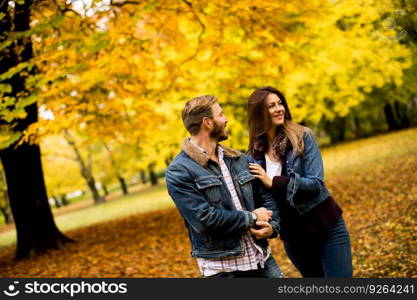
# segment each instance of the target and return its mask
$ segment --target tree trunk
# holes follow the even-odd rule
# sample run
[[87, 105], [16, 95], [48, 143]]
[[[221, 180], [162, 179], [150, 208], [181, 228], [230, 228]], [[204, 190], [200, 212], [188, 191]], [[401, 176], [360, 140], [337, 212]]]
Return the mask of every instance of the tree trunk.
[[165, 163], [167, 167], [168, 167], [170, 163], [171, 163], [174, 158], [174, 157], [172, 154], [170, 155], [165, 159]]
[[346, 118], [344, 117], [336, 117], [336, 132], [336, 137], [335, 142], [340, 142], [345, 140], [346, 136]]
[[114, 158], [112, 151], [109, 146], [109, 145], [103, 142], [103, 145], [105, 149], [106, 149], [109, 156], [110, 161], [114, 171], [116, 172], [116, 175], [120, 183], [120, 185], [122, 189], [123, 195], [127, 195], [128, 193], [128, 189], [124, 178], [120, 175], [119, 176], [120, 170]]
[[361, 122], [358, 116], [354, 116], [353, 119], [353, 121], [355, 125], [355, 138], [361, 138], [363, 134], [362, 135]]
[[102, 184], [102, 188], [105, 196], [109, 195], [109, 193], [106, 185], [104, 184]]
[[144, 170], [140, 170], [139, 174], [141, 181], [142, 184], [146, 184], [147, 183], [146, 174]]
[[399, 103], [401, 102], [395, 101], [394, 105], [397, 117], [399, 121], [399, 127], [402, 129], [409, 128], [410, 126], [410, 122], [407, 115], [407, 110], [404, 104]]
[[63, 194], [61, 197], [61, 202], [63, 206], [65, 206], [69, 204], [69, 203], [66, 197], [66, 194]]
[[0, 210], [3, 215], [5, 220], [5, 224], [9, 224], [13, 223], [13, 220], [10, 213], [9, 214], [9, 210], [8, 207], [0, 207]]
[[40, 150], [38, 145], [29, 145], [25, 143], [16, 149], [10, 147], [1, 151], [1, 157], [6, 175], [10, 204], [16, 226], [17, 234], [17, 249], [16, 258], [28, 257], [32, 255], [46, 250], [50, 248], [58, 248], [70, 239], [64, 236], [57, 228], [54, 221], [49, 204], [44, 181], [40, 156]]
[[324, 120], [324, 129], [327, 134], [329, 134], [331, 141], [332, 144], [346, 140], [345, 139], [346, 128], [345, 130], [346, 122], [346, 118], [344, 117], [336, 117], [335, 119], [331, 121], [327, 120]]
[[56, 196], [52, 196], [53, 201], [54, 199], [55, 205], [57, 208], [61, 207], [61, 204]]
[[148, 166], [149, 178], [152, 186], [154, 186], [158, 184], [158, 179], [154, 170], [155, 164], [156, 163], [152, 163]]
[[128, 194], [128, 190], [125, 179], [119, 175], [118, 178], [119, 181], [123, 192], [123, 195], [127, 195]]
[[384, 112], [388, 126], [388, 127], [390, 131], [399, 129], [400, 128], [400, 124], [398, 123], [396, 119], [390, 103], [386, 103], [384, 107]]
[[68, 130], [64, 130], [64, 137], [69, 145], [73, 150], [76, 156], [76, 159], [79, 165], [81, 174], [88, 186], [93, 198], [95, 204], [100, 204], [105, 202], [105, 198], [101, 196], [100, 195], [96, 186], [95, 178], [94, 178], [90, 167], [88, 167], [86, 163], [82, 157], [77, 145], [75, 141], [71, 135]]
[[[54, 221], [49, 204], [43, 174], [40, 149], [38, 145], [31, 145], [25, 142], [17, 148], [15, 143], [0, 151], [0, 156], [5, 171], [9, 201], [15, 223], [17, 235], [17, 244], [16, 259], [32, 256], [30, 255], [39, 253], [51, 248], [57, 248], [71, 240], [59, 231]], [[27, 0], [21, 3], [14, 2], [14, 17], [13, 22], [9, 11], [13, 8], [8, 1], [0, 1], [0, 11], [3, 15], [0, 21], [0, 43], [13, 31], [18, 32], [30, 30], [30, 9], [33, 1]], [[22, 62], [29, 61], [33, 56], [32, 44], [30, 38], [22, 37], [13, 44], [0, 50], [0, 74]], [[27, 116], [23, 119], [15, 120], [10, 123], [15, 125], [14, 130], [22, 132], [31, 124], [37, 121], [38, 104], [34, 103], [26, 107]], [[12, 85], [12, 91], [5, 96], [15, 97], [25, 91], [25, 76], [21, 73], [1, 82]], [[17, 56], [15, 46], [19, 47], [21, 51]]]
[[85, 178], [86, 181], [91, 193], [92, 193], [93, 199], [95, 204], [100, 204], [105, 202], [105, 198], [101, 196], [100, 195], [98, 190], [96, 186], [95, 180], [92, 176], [88, 178]]
[[8, 224], [12, 224], [13, 222], [13, 218], [10, 208], [8, 196], [7, 190], [3, 190], [2, 193], [3, 193], [3, 197], [5, 201], [5, 205], [2, 207], [0, 207], [0, 209], [5, 219], [5, 223]]

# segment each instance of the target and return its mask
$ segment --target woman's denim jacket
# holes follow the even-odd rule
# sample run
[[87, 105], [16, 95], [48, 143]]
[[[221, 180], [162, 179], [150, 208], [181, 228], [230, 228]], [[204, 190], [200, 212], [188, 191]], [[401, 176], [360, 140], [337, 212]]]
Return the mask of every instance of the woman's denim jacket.
[[[279, 233], [279, 218], [277, 204], [272, 194], [265, 189], [260, 181], [254, 178], [248, 168], [248, 159], [246, 155], [232, 149], [222, 146], [224, 153], [224, 160], [230, 172], [237, 193], [244, 211], [237, 211], [218, 165], [186, 139], [183, 145], [183, 149], [170, 164], [166, 173], [168, 192], [185, 221], [191, 243], [191, 253], [192, 257], [217, 258], [242, 255], [244, 253], [241, 236], [246, 231], [252, 226], [253, 222], [251, 211], [261, 206], [273, 211], [273, 220], [270, 222], [274, 231], [273, 237]], [[258, 240], [257, 243], [265, 249], [268, 245], [267, 240]]]
[[[301, 215], [308, 211], [329, 197], [330, 194], [324, 183], [324, 173], [322, 157], [315, 139], [310, 130], [306, 130], [303, 137], [305, 150], [303, 155], [297, 153], [294, 157], [292, 149], [286, 152], [286, 171], [289, 181], [287, 188], [287, 200], [291, 206], [295, 208], [297, 212]], [[260, 159], [256, 159], [250, 155], [250, 160], [261, 165], [264, 159], [263, 157]]]

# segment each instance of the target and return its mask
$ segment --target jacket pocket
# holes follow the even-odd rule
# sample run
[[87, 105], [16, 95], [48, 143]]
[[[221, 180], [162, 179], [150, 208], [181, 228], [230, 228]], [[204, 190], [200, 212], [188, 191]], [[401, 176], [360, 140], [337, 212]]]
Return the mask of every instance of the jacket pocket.
[[239, 173], [238, 173], [236, 177], [237, 181], [239, 184], [243, 197], [245, 197], [249, 202], [253, 202], [253, 197], [252, 182], [255, 178], [248, 170], [244, 170]]
[[214, 206], [218, 204], [221, 200], [221, 189], [222, 183], [220, 179], [216, 176], [214, 175], [209, 175], [205, 176], [202, 176], [195, 179], [195, 184], [196, 182], [197, 187], [203, 194], [210, 204]]

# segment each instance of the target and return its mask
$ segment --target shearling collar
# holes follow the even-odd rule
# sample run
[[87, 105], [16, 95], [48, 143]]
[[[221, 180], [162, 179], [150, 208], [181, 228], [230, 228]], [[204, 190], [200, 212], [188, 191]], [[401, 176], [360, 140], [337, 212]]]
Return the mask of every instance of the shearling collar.
[[[182, 145], [182, 149], [189, 157], [195, 161], [200, 165], [203, 167], [206, 167], [209, 160], [209, 156], [205, 153], [203, 152], [190, 142], [190, 138], [189, 137], [184, 140], [184, 141]], [[220, 144], [217, 144], [223, 149], [225, 157], [226, 156], [234, 158], [239, 157], [240, 157], [241, 153], [240, 152], [233, 149]]]

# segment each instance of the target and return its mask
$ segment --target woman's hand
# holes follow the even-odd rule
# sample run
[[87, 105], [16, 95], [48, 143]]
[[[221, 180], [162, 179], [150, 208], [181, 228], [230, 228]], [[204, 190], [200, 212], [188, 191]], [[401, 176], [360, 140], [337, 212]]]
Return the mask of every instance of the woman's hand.
[[252, 175], [256, 178], [260, 179], [264, 185], [265, 187], [270, 188], [272, 187], [272, 181], [266, 174], [265, 170], [260, 165], [253, 163], [249, 163], [249, 168]]

